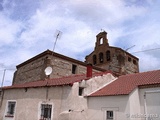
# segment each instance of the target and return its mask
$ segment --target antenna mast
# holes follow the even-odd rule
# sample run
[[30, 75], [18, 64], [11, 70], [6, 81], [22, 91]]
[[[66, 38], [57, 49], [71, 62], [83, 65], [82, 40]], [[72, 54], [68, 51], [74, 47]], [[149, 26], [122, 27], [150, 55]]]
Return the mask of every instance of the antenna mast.
[[126, 51], [127, 51], [132, 48], [136, 46], [134, 45], [130, 47], [125, 50]]
[[58, 38], [60, 39], [62, 32], [58, 30], [57, 30], [55, 34], [56, 39], [54, 43], [53, 50], [54, 53], [55, 48]]

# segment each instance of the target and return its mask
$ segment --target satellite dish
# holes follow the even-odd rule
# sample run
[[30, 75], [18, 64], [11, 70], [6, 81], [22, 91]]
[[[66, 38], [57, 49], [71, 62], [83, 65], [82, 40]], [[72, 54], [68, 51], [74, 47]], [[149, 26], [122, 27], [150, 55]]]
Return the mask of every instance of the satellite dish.
[[44, 73], [45, 71], [45, 75], [50, 75], [52, 72], [52, 67], [48, 66], [49, 67], [45, 68]]

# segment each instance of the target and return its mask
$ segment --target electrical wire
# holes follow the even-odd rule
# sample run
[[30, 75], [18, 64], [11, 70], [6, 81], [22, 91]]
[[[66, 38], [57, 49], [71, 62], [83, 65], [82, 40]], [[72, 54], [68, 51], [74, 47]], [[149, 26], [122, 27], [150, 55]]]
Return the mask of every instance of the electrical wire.
[[141, 51], [132, 52], [132, 54], [135, 53], [145, 52], [157, 50], [160, 50], [160, 48], [156, 48], [152, 49], [149, 49]]

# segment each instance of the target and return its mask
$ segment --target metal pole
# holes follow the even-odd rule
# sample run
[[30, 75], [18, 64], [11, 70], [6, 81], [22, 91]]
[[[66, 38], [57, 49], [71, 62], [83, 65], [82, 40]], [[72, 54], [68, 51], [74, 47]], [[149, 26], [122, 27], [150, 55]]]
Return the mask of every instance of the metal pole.
[[146, 115], [145, 120], [148, 120], [147, 115], [147, 111], [146, 98], [146, 93], [145, 91], [144, 98], [144, 115]]
[[3, 85], [5, 76], [6, 69], [4, 69], [2, 81], [1, 86], [2, 89]]
[[56, 37], [56, 38], [53, 48], [53, 53], [57, 42], [57, 40], [60, 34], [60, 32], [59, 32]]

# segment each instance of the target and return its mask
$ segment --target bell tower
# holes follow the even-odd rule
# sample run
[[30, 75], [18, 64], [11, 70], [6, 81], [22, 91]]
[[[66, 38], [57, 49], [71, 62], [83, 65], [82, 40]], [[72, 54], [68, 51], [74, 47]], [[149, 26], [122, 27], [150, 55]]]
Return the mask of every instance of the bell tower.
[[101, 46], [109, 46], [108, 40], [107, 37], [107, 32], [103, 31], [104, 32], [100, 32], [96, 37], [96, 42], [95, 49], [96, 49]]
[[93, 65], [94, 66], [102, 68], [107, 70], [111, 70], [112, 72], [117, 74], [120, 75], [134, 73], [140, 72], [139, 71], [138, 59], [139, 60], [136, 56], [134, 56], [126, 51], [120, 48], [112, 46], [109, 46], [108, 40], [107, 37], [107, 32], [103, 31], [100, 32], [100, 33], [96, 35], [96, 39], [94, 51], [90, 53], [90, 54], [85, 57], [86, 61], [86, 63], [89, 63]]

